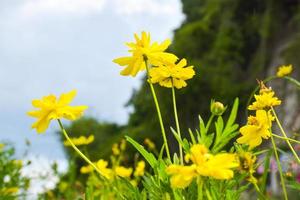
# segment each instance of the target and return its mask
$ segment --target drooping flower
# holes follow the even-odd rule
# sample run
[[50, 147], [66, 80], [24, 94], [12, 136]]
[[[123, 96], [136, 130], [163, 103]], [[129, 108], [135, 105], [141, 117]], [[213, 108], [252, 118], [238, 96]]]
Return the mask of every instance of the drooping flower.
[[190, 153], [186, 155], [185, 160], [188, 161], [192, 161], [192, 165], [186, 166], [178, 165], [174, 164], [169, 166], [166, 171], [171, 177], [171, 186], [174, 188], [184, 188], [188, 186], [197, 176], [202, 176], [211, 177], [217, 179], [231, 179], [234, 175], [232, 169], [239, 167], [239, 162], [235, 154], [227, 153], [221, 153], [214, 155], [210, 154], [207, 149], [204, 145], [196, 144], [191, 147]]
[[37, 120], [33, 125], [32, 123], [32, 128], [36, 129], [38, 133], [41, 133], [45, 131], [48, 127], [51, 120], [64, 118], [70, 120], [75, 120], [82, 116], [83, 112], [87, 109], [87, 106], [71, 106], [69, 105], [74, 98], [76, 94], [76, 90], [71, 91], [71, 92], [63, 94], [57, 99], [56, 96], [52, 95], [46, 96], [41, 99], [36, 99], [32, 101], [32, 105], [40, 110], [36, 110], [28, 112], [28, 116], [29, 115], [38, 119]]
[[255, 173], [255, 165], [254, 167], [256, 160], [256, 156], [254, 155], [250, 152], [243, 151], [239, 153], [240, 165], [240, 170], [249, 173], [249, 175], [247, 179], [250, 182], [255, 184], [257, 183], [257, 179], [252, 175]]
[[187, 63], [186, 59], [181, 59], [177, 64], [174, 62], [167, 62], [163, 63], [157, 67], [155, 67], [151, 68], [149, 73], [150, 77], [150, 81], [153, 83], [159, 83], [161, 86], [170, 88], [173, 86], [179, 89], [183, 87], [187, 86], [186, 80], [191, 79], [195, 74], [195, 72], [192, 65], [187, 67]]
[[[91, 135], [87, 137], [83, 136], [81, 136], [77, 138], [70, 138], [73, 144], [77, 146], [87, 145], [93, 142], [94, 140], [94, 135]], [[65, 146], [71, 146], [70, 142], [67, 140], [65, 140], [64, 143]]]
[[125, 66], [125, 69], [121, 70], [121, 75], [127, 76], [130, 75], [134, 77], [138, 72], [146, 69], [145, 58], [152, 65], [157, 66], [164, 62], [175, 62], [178, 58], [173, 54], [164, 52], [172, 42], [170, 40], [166, 40], [160, 44], [156, 42], [152, 43], [151, 44], [150, 33], [142, 32], [141, 37], [134, 33], [135, 42], [125, 43], [129, 48], [130, 56], [125, 57], [121, 57], [113, 60], [113, 61], [121, 66]]
[[261, 88], [260, 90], [260, 94], [258, 95], [254, 95], [256, 101], [251, 104], [253, 105], [249, 105], [248, 109], [251, 110], [258, 110], [269, 109], [270, 107], [277, 106], [281, 104], [281, 100], [278, 99], [275, 95], [274, 91], [270, 88]]
[[247, 125], [244, 126], [240, 128], [240, 132], [242, 135], [241, 137], [237, 139], [237, 142], [241, 144], [248, 144], [250, 148], [251, 149], [261, 144], [262, 142], [262, 138], [267, 139], [271, 136], [270, 128], [274, 119], [274, 118], [271, 114], [271, 113], [264, 110], [257, 110], [256, 112], [256, 116], [249, 116], [248, 119]]
[[292, 72], [293, 68], [292, 65], [283, 65], [279, 67], [277, 72], [276, 75], [278, 77], [283, 77], [288, 75]]
[[139, 161], [137, 164], [137, 165], [134, 172], [134, 176], [143, 176], [145, 171], [145, 162], [143, 161]]
[[117, 166], [115, 169], [116, 176], [117, 175], [121, 177], [126, 178], [127, 178], [131, 176], [133, 170], [131, 169], [133, 168], [128, 168], [121, 166]]

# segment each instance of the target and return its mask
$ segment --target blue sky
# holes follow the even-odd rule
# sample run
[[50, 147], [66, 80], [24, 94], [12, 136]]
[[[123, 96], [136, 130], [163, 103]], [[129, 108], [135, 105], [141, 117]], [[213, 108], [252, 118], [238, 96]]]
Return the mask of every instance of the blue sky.
[[25, 137], [31, 141], [30, 153], [43, 155], [50, 159], [63, 159], [62, 149], [54, 133], [57, 127], [56, 123], [52, 123], [51, 127], [45, 134], [37, 135], [34, 130], [30, 130], [30, 125], [34, 120], [26, 116], [26, 112], [31, 109], [31, 99], [39, 98], [50, 93], [58, 94], [75, 89], [79, 92], [73, 104], [83, 104], [88, 105], [89, 109], [86, 114], [102, 120], [120, 123], [126, 123], [129, 109], [124, 107], [132, 92], [133, 88], [139, 88], [140, 78], [123, 77], [119, 75], [120, 67], [111, 62], [113, 58], [126, 55], [126, 49], [124, 42], [133, 40], [133, 32], [150, 31], [154, 40], [162, 40], [172, 37], [172, 31], [179, 26], [184, 18], [181, 12], [180, 0], [25, 0], [10, 0], [8, 1], [0, 1], [0, 90], [1, 94], [0, 101], [0, 140], [12, 141], [16, 146], [19, 156], [24, 149]]

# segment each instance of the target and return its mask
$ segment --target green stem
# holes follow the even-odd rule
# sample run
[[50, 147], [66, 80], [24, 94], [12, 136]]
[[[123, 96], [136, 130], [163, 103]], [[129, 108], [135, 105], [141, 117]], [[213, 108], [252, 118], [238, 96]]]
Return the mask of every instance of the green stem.
[[57, 119], [58, 122], [61, 130], [63, 133], [65, 137], [69, 142], [75, 151], [90, 165], [102, 176], [103, 176], [103, 175], [100, 170], [96, 167], [94, 163], [89, 160], [81, 151], [77, 148], [69, 137], [60, 120], [61, 119]]
[[203, 200], [203, 180], [201, 180], [201, 177], [198, 177], [197, 180], [198, 191], [197, 200]]
[[155, 90], [150, 78], [149, 72], [150, 70], [148, 64], [147, 59], [145, 59], [145, 63], [147, 72], [147, 76], [150, 87], [154, 101], [156, 108], [160, 125], [163, 138], [165, 146], [168, 159], [171, 161], [170, 153], [167, 141], [167, 139], [164, 126], [160, 109], [156, 94]]
[[258, 186], [254, 181], [253, 184], [256, 190], [259, 195], [260, 198], [258, 199], [264, 199], [262, 200], [266, 199], [263, 194], [260, 190]]
[[273, 147], [276, 160], [278, 168], [279, 174], [280, 174], [281, 184], [285, 200], [288, 200], [287, 192], [286, 190], [284, 178], [282, 173], [282, 169], [279, 158], [277, 151], [277, 148], [274, 140], [272, 135], [271, 134], [271, 139]]
[[[177, 111], [176, 97], [175, 93], [175, 89], [173, 84], [173, 80], [172, 83], [172, 92], [173, 106], [175, 119], [177, 131], [177, 133], [181, 141], [181, 133], [179, 123]], [[183, 165], [183, 152], [182, 147], [178, 141], [180, 156], [181, 165], [182, 163]]]
[[300, 141], [294, 139], [283, 137], [275, 134], [271, 134], [275, 137], [286, 141], [289, 141], [294, 142], [300, 144]]
[[281, 131], [281, 132], [286, 140], [285, 140], [287, 143], [292, 152], [296, 159], [299, 164], [300, 164], [300, 160], [297, 154], [292, 146], [290, 142], [287, 138], [288, 138], [278, 118], [274, 109], [273, 108], [272, 106], [271, 108], [272, 112], [279, 127]]

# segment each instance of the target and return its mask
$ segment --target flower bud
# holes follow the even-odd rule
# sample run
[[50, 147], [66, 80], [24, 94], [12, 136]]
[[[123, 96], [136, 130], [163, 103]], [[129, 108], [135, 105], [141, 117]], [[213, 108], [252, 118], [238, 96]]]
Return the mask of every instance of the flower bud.
[[212, 114], [217, 115], [219, 116], [223, 114], [226, 109], [226, 107], [224, 107], [224, 105], [220, 102], [219, 102], [212, 100], [211, 103], [210, 109]]

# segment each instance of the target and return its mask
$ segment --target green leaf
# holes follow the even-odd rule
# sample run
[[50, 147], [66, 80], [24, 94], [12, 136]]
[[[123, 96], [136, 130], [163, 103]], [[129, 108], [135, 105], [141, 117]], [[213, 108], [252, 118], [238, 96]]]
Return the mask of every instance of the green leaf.
[[201, 138], [205, 138], [206, 134], [206, 129], [204, 121], [199, 114], [199, 127]]
[[235, 121], [237, 114], [239, 104], [239, 100], [240, 99], [236, 98], [233, 105], [229, 118], [226, 125], [225, 130], [233, 125]]
[[216, 140], [219, 141], [217, 140], [221, 137], [224, 126], [224, 124], [223, 120], [221, 116], [219, 116], [216, 123], [215, 122], [216, 132], [216, 138], [217, 136]]
[[157, 161], [155, 157], [151, 152], [150, 154], [147, 150], [146, 151], [144, 147], [134, 140], [128, 136], [125, 136], [126, 140], [134, 146], [145, 159], [153, 169], [154, 169], [157, 164]]
[[189, 127], [188, 131], [190, 135], [190, 139], [191, 138], [193, 144], [196, 144], [196, 141], [193, 133]]
[[177, 132], [171, 127], [170, 126], [171, 131], [180, 145], [182, 146], [185, 151], [188, 151], [190, 149], [186, 148], [187, 146], [179, 136]]
[[94, 200], [93, 193], [93, 186], [91, 185], [87, 187], [86, 186], [85, 195], [85, 199], [88, 200]]

